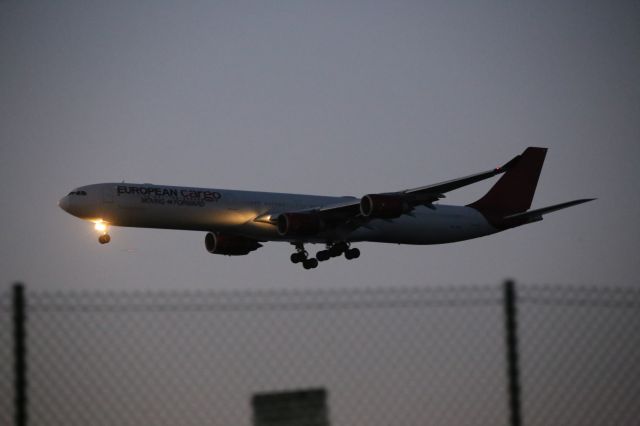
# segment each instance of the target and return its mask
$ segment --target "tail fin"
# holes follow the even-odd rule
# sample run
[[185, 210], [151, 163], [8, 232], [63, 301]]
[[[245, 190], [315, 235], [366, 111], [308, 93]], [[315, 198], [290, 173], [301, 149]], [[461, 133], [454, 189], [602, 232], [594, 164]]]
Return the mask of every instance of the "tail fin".
[[543, 164], [546, 154], [547, 148], [528, 147], [519, 157], [516, 162], [483, 197], [468, 206], [483, 212], [488, 212], [505, 216], [527, 211], [531, 206], [533, 198]]

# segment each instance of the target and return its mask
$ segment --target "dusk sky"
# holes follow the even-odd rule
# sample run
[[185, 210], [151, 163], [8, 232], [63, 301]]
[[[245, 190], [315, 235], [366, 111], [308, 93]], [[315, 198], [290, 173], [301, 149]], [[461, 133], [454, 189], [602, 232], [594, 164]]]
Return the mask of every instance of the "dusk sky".
[[[520, 316], [525, 423], [585, 426], [638, 418], [638, 299], [635, 290], [585, 291], [603, 304], [562, 305], [570, 295], [582, 294], [569, 284], [638, 287], [640, 270], [640, 1], [270, 1], [186, 1], [0, 0], [0, 274], [0, 424], [10, 414], [9, 284], [22, 280], [30, 290], [86, 289], [97, 290], [129, 289], [133, 292], [33, 292], [29, 294], [29, 403], [34, 424], [122, 424], [212, 424], [249, 424], [249, 402], [252, 392], [328, 386], [333, 424], [425, 424], [425, 418], [442, 425], [497, 424], [506, 417], [503, 321], [498, 283], [509, 277], [521, 282]], [[401, 190], [464, 176], [502, 165], [529, 146], [549, 147], [532, 208], [583, 198], [598, 200], [544, 216], [544, 221], [478, 239], [446, 245], [421, 246], [357, 243], [363, 255], [358, 260], [333, 259], [310, 271], [290, 262], [291, 244], [272, 242], [244, 257], [213, 256], [204, 249], [205, 232], [112, 227], [110, 244], [100, 245], [93, 226], [59, 209], [58, 200], [76, 187], [107, 181], [342, 196]], [[469, 204], [485, 194], [497, 177], [448, 194], [443, 204]], [[483, 300], [467, 304], [436, 303], [447, 291], [456, 302], [467, 296]], [[207, 292], [211, 290], [300, 289], [300, 292]], [[313, 302], [304, 309], [286, 307], [299, 300]], [[146, 292], [158, 289], [197, 289], [191, 292]], [[612, 294], [628, 304], [605, 304]], [[272, 309], [255, 304], [273, 297]], [[307, 246], [312, 254], [324, 247]]]
[[[261, 1], [70, 1], [40, 2], [5, 0], [0, 2], [0, 269], [5, 285], [19, 279], [35, 289], [82, 288], [308, 288], [496, 283], [509, 276], [527, 283], [638, 284], [640, 219], [640, 4], [636, 1], [437, 2]], [[425, 185], [493, 168], [523, 151], [528, 145], [550, 148], [533, 204], [535, 208], [579, 198], [598, 197], [597, 201], [551, 214], [544, 221], [475, 240], [440, 246], [407, 246], [361, 243], [359, 260], [335, 259], [310, 272], [288, 261], [293, 248], [287, 243], [271, 243], [247, 256], [233, 258], [206, 253], [203, 232], [113, 228], [111, 244], [100, 246], [92, 226], [60, 210], [56, 202], [75, 187], [99, 182], [129, 182], [330, 195], [361, 195]], [[444, 203], [469, 204], [489, 190], [493, 180], [450, 193]]]

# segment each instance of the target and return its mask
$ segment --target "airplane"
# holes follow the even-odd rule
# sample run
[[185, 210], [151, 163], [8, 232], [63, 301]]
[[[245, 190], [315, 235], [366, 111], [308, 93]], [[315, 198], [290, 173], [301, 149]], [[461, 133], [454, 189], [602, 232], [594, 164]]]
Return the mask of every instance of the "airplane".
[[[420, 245], [450, 243], [481, 237], [542, 220], [545, 214], [590, 201], [595, 198], [579, 199], [538, 209], [530, 210], [547, 149], [529, 146], [525, 151], [500, 167], [453, 180], [395, 192], [372, 193], [359, 197], [338, 197], [186, 187], [128, 183], [102, 183], [79, 187], [61, 199], [58, 205], [71, 215], [94, 223], [102, 245], [111, 240], [108, 230], [110, 226], [206, 231], [205, 248], [209, 253], [233, 256], [245, 255], [259, 248], [267, 241], [284, 241], [296, 246], [290, 259], [293, 263], [300, 263], [306, 269], [316, 268], [320, 262], [344, 255], [347, 260], [360, 257], [360, 250], [351, 246], [354, 242], [371, 242]], [[483, 197], [465, 206], [442, 205], [437, 202], [451, 191], [498, 175], [503, 175]], [[304, 244], [326, 245], [311, 258]]]

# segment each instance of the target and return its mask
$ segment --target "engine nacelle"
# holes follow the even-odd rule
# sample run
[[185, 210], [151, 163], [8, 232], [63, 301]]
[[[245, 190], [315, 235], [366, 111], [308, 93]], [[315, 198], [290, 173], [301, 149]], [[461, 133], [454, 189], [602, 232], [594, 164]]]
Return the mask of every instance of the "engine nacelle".
[[209, 253], [233, 256], [242, 255], [246, 255], [250, 252], [262, 247], [262, 244], [255, 240], [249, 238], [238, 236], [210, 233], [205, 236], [205, 247]]
[[360, 210], [363, 216], [370, 218], [374, 218], [391, 219], [396, 218], [409, 211], [409, 207], [406, 201], [401, 197], [395, 195], [375, 194], [369, 194], [362, 197], [360, 204]]
[[277, 218], [277, 225], [278, 233], [282, 236], [305, 236], [317, 234], [322, 228], [322, 222], [318, 214], [312, 213], [282, 213]]

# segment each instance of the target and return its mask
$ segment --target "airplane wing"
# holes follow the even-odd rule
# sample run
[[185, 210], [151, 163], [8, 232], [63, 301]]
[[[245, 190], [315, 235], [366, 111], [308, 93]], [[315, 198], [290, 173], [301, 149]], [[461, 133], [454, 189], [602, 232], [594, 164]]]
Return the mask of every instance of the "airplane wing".
[[[269, 215], [268, 221], [277, 225], [280, 233], [284, 235], [305, 230], [309, 233], [315, 233], [320, 228], [334, 227], [342, 225], [354, 228], [364, 225], [371, 219], [375, 218], [391, 220], [406, 214], [411, 215], [412, 210], [416, 207], [422, 205], [429, 207], [436, 201], [445, 197], [445, 193], [492, 177], [505, 172], [514, 166], [520, 158], [519, 154], [503, 166], [464, 177], [421, 187], [386, 193], [368, 194], [361, 198], [301, 211], [285, 212]], [[253, 220], [265, 221], [260, 217]]]
[[[403, 214], [409, 214], [416, 206], [423, 205], [429, 206], [434, 202], [445, 197], [445, 193], [492, 177], [505, 172], [512, 167], [519, 160], [520, 154], [504, 165], [493, 169], [464, 177], [446, 181], [430, 185], [394, 192], [365, 195], [365, 199], [372, 201], [377, 200], [385, 200], [387, 207], [391, 202], [395, 206], [402, 204]], [[362, 200], [358, 199], [351, 201], [334, 205], [324, 206], [317, 211], [323, 219], [331, 221], [336, 219], [340, 220], [348, 217], [352, 218], [359, 215], [368, 216], [361, 211]], [[397, 217], [401, 215], [393, 214], [392, 216]], [[385, 217], [390, 220], [393, 217]]]
[[422, 194], [427, 194], [440, 195], [451, 191], [492, 177], [505, 172], [514, 166], [516, 162], [520, 159], [521, 155], [518, 155], [504, 165], [491, 170], [456, 179], [421, 187], [406, 190], [400, 192], [406, 194], [413, 194], [417, 195]]

